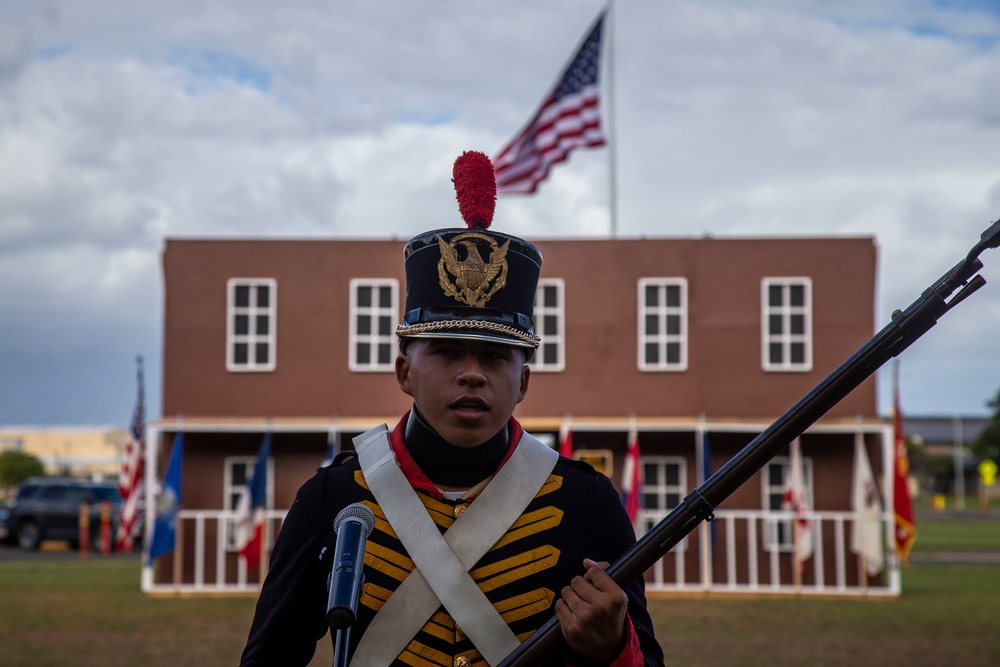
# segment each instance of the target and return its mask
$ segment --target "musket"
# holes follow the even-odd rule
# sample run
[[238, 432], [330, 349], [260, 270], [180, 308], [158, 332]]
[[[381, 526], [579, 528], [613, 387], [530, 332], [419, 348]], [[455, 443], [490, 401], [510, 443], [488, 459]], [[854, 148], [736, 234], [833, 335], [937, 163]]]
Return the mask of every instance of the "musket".
[[[978, 257], [985, 249], [1000, 247], [1000, 218], [990, 225], [965, 258], [928, 288], [907, 309], [894, 311], [889, 323], [749, 443], [713, 475], [685, 497], [669, 514], [645, 534], [607, 570], [617, 585], [624, 587], [636, 580], [702, 522], [712, 520], [717, 506], [761, 469], [793, 440], [888, 361], [902, 352], [933, 327], [942, 316], [987, 283], [978, 272], [984, 267]], [[563, 640], [557, 619], [553, 616], [504, 660], [498, 667], [523, 667], [546, 664]]]

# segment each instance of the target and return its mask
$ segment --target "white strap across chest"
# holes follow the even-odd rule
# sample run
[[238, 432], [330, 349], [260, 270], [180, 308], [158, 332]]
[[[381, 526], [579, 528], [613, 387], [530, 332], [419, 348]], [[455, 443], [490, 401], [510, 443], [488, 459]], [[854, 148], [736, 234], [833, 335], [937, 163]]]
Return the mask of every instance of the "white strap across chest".
[[384, 667], [393, 661], [442, 603], [490, 665], [496, 665], [520, 644], [517, 639], [468, 573], [469, 569], [501, 538], [544, 484], [558, 459], [557, 453], [525, 433], [509, 460], [443, 536], [399, 467], [391, 449], [388, 428], [382, 425], [353, 439], [363, 473], [370, 489], [416, 567], [384, 604], [362, 637], [351, 661], [351, 667]]

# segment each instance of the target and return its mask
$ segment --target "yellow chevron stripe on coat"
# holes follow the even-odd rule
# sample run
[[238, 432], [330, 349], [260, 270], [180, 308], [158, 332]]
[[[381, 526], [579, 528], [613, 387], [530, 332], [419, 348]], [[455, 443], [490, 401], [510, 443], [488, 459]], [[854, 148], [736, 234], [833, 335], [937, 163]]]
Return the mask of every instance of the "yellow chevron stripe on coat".
[[369, 541], [366, 545], [364, 560], [365, 565], [398, 581], [402, 582], [415, 568], [413, 561], [401, 553], [388, 547]]
[[535, 549], [471, 570], [469, 574], [473, 577], [480, 589], [486, 592], [555, 566], [559, 558], [560, 550], [551, 545], [545, 545]]
[[564, 512], [560, 509], [551, 506], [521, 515], [502, 537], [490, 549], [496, 549], [532, 535], [557, 527], [561, 522]]

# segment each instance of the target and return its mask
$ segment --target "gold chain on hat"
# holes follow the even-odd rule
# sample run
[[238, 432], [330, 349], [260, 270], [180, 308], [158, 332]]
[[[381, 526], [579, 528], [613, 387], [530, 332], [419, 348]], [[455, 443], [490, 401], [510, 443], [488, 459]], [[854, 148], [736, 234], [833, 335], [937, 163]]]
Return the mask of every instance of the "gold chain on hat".
[[541, 341], [540, 337], [524, 332], [511, 326], [490, 321], [457, 319], [418, 323], [407, 325], [402, 324], [397, 327], [396, 333], [400, 336], [412, 336], [416, 334], [447, 330], [460, 329], [466, 330], [471, 329], [487, 330], [506, 334], [529, 344], [537, 349]]

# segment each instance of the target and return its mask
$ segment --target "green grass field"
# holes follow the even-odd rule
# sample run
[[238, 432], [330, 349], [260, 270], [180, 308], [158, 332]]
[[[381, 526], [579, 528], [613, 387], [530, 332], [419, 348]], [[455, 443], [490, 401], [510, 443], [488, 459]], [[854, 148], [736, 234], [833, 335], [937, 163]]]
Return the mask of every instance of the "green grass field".
[[904, 572], [902, 596], [897, 600], [821, 600], [804, 598], [784, 599], [657, 601], [652, 605], [658, 635], [672, 666], [742, 666], [746, 667], [825, 666], [904, 666], [908, 667], [993, 666], [1000, 664], [1000, 646], [993, 640], [1000, 612], [1000, 567], [970, 566], [912, 565]]
[[[913, 564], [903, 571], [903, 595], [897, 600], [842, 600], [797, 598], [709, 599], [654, 599], [649, 606], [671, 667], [755, 666], [786, 667], [852, 665], [923, 667], [1000, 665], [1000, 646], [994, 633], [1000, 625], [1000, 565], [933, 565]], [[28, 557], [0, 561], [0, 665], [7, 667], [83, 667], [209, 665], [235, 665], [238, 661], [253, 611], [254, 599], [243, 597], [150, 598], [139, 591], [140, 568], [138, 557], [91, 558], [83, 562], [68, 556], [59, 559]], [[1000, 550], [1000, 519], [919, 517], [916, 552], [927, 551], [929, 544], [944, 550]], [[330, 665], [333, 657], [328, 642], [323, 642], [312, 665]]]
[[[1000, 553], [1000, 520], [978, 518], [974, 515], [958, 517], [935, 517], [919, 512], [917, 518], [918, 538], [913, 547], [914, 554], [947, 551], [987, 551]], [[993, 516], [999, 514], [994, 512]]]

